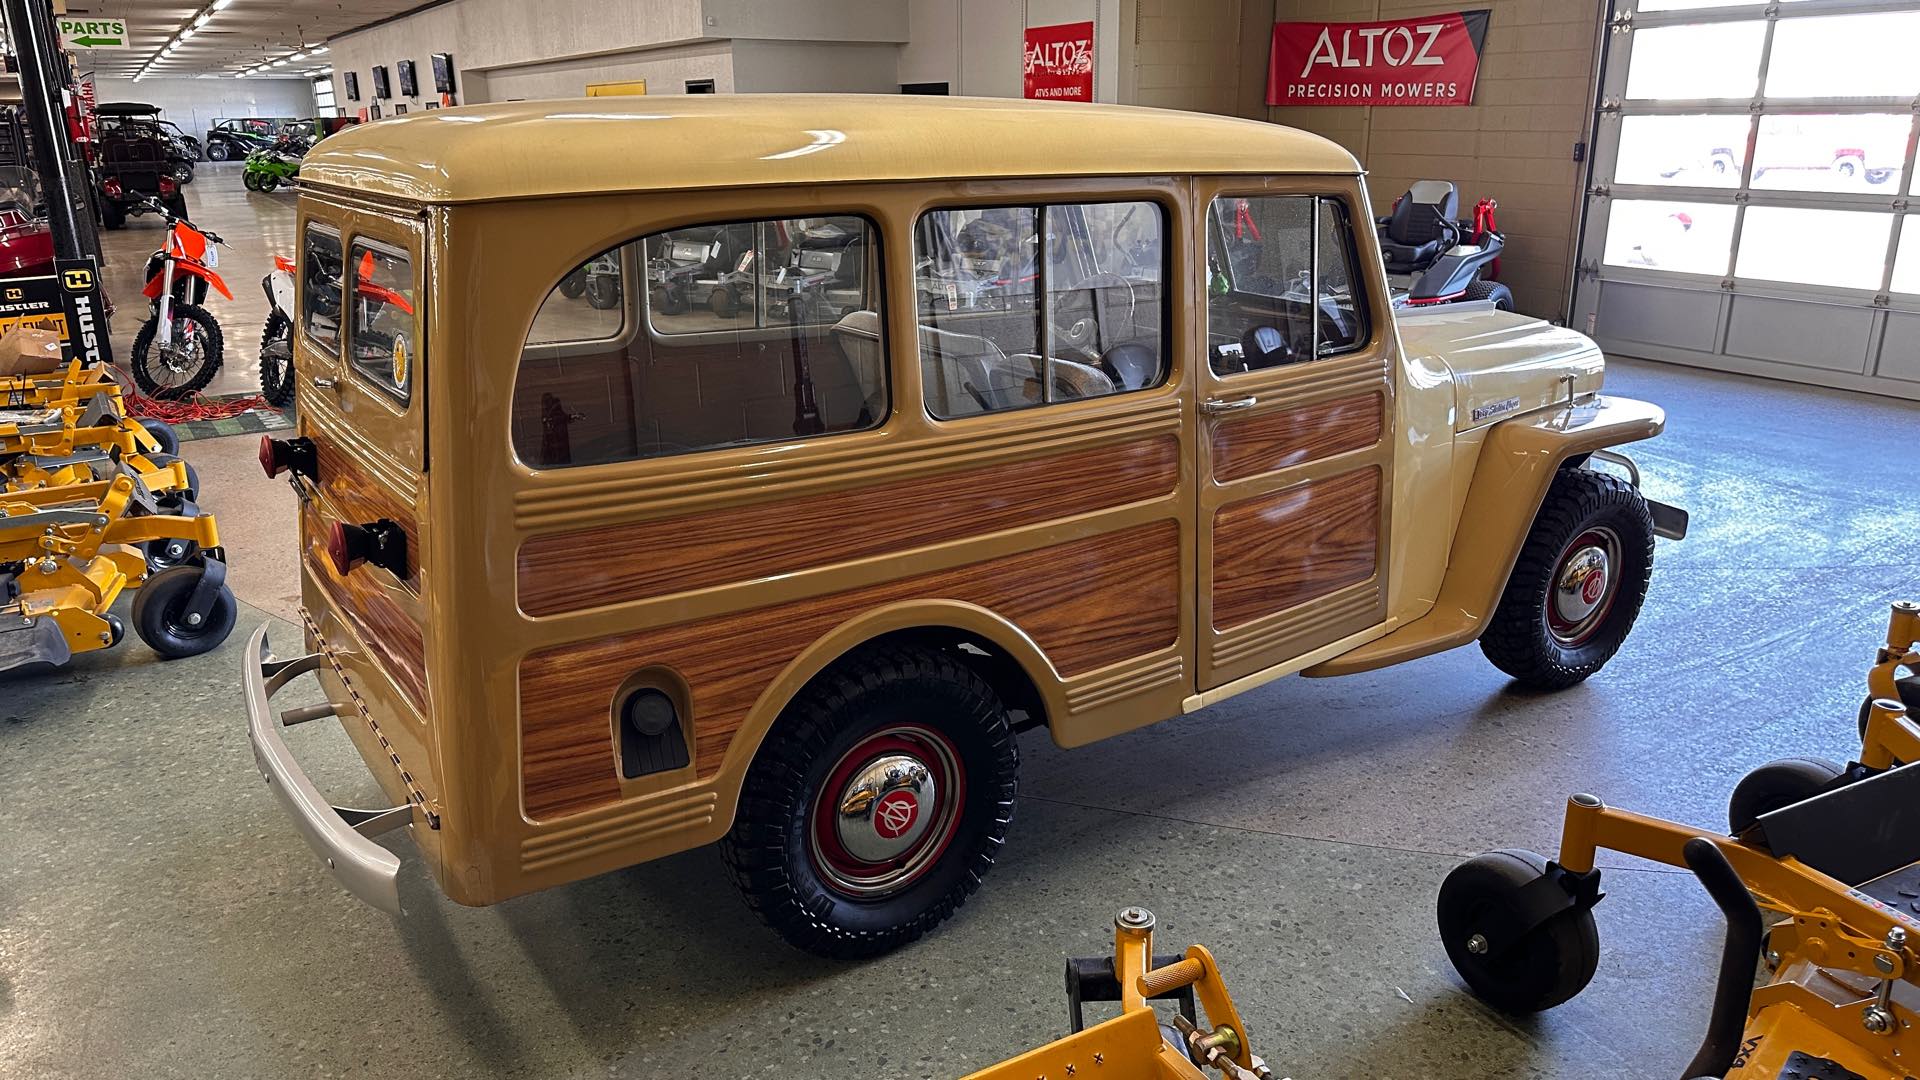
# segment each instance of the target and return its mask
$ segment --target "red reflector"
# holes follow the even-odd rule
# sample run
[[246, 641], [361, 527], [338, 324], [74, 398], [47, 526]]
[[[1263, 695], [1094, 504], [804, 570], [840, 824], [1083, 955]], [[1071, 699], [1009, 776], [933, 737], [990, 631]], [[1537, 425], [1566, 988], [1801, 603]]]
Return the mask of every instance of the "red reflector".
[[121, 194], [121, 187], [117, 179], [112, 177], [108, 177], [102, 181], [102, 189], [109, 197], [118, 198]]
[[269, 436], [263, 435], [260, 440], [258, 452], [259, 463], [268, 478], [276, 477], [283, 468], [275, 441]]
[[349, 551], [349, 545], [346, 527], [343, 523], [335, 522], [329, 528], [327, 544], [327, 553], [337, 572], [343, 576], [351, 570], [355, 561]]
[[159, 189], [162, 195], [172, 195], [177, 189], [177, 183], [168, 177], [161, 177], [159, 183]]

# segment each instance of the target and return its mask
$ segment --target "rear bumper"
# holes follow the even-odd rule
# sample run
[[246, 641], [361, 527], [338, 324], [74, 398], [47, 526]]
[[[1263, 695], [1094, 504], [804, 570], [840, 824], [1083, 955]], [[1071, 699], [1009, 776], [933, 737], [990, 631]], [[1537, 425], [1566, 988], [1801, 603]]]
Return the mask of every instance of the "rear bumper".
[[327, 663], [323, 654], [313, 654], [286, 661], [275, 660], [269, 651], [266, 625], [262, 625], [249, 639], [242, 658], [242, 681], [248, 716], [248, 733], [259, 772], [293, 822], [296, 830], [342, 886], [359, 899], [396, 916], [402, 914], [397, 885], [401, 859], [369, 838], [412, 823], [412, 804], [369, 810], [333, 806], [314, 786], [282, 738], [279, 728], [335, 714], [329, 704], [274, 714], [269, 699], [291, 680]]

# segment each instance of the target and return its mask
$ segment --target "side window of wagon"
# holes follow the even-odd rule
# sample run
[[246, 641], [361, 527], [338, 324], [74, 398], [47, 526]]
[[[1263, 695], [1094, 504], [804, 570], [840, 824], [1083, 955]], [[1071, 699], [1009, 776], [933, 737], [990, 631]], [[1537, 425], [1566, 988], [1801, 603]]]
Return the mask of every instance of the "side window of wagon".
[[341, 296], [342, 247], [339, 232], [316, 224], [309, 224], [305, 230], [303, 249], [298, 260], [301, 295], [300, 303], [303, 332], [315, 344], [328, 352], [337, 353], [339, 347]]
[[1222, 376], [1336, 356], [1362, 348], [1369, 339], [1369, 322], [1351, 218], [1343, 200], [1322, 196], [1217, 197], [1208, 214], [1208, 347], [1212, 370]]
[[382, 390], [404, 401], [409, 398], [418, 340], [412, 262], [405, 252], [376, 242], [356, 239], [350, 252], [351, 300], [350, 348], [353, 367]]
[[915, 230], [916, 314], [928, 412], [941, 420], [1158, 387], [1166, 378], [1165, 214], [1151, 201], [937, 209], [921, 216]]
[[553, 468], [666, 456], [865, 430], [881, 425], [889, 411], [876, 227], [862, 217], [834, 216], [725, 223], [664, 231], [606, 250], [575, 267], [552, 288], [535, 317], [517, 375], [511, 423], [515, 452], [530, 467]]

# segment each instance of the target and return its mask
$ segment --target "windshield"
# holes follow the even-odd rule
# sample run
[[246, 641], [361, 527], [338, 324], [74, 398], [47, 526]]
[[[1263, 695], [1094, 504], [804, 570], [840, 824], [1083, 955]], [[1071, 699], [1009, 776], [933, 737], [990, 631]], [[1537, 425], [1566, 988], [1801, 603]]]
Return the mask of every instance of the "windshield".
[[0, 213], [33, 217], [38, 215], [41, 207], [39, 182], [36, 175], [32, 170], [20, 167], [0, 167]]

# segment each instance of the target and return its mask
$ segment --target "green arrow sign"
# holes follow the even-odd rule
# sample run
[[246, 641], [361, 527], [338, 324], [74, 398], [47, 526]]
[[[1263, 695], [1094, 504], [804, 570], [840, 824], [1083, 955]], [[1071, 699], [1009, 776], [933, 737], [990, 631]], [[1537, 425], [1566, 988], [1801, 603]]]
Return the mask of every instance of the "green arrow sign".
[[118, 19], [94, 19], [61, 17], [56, 20], [64, 48], [106, 49], [131, 50], [126, 21]]

